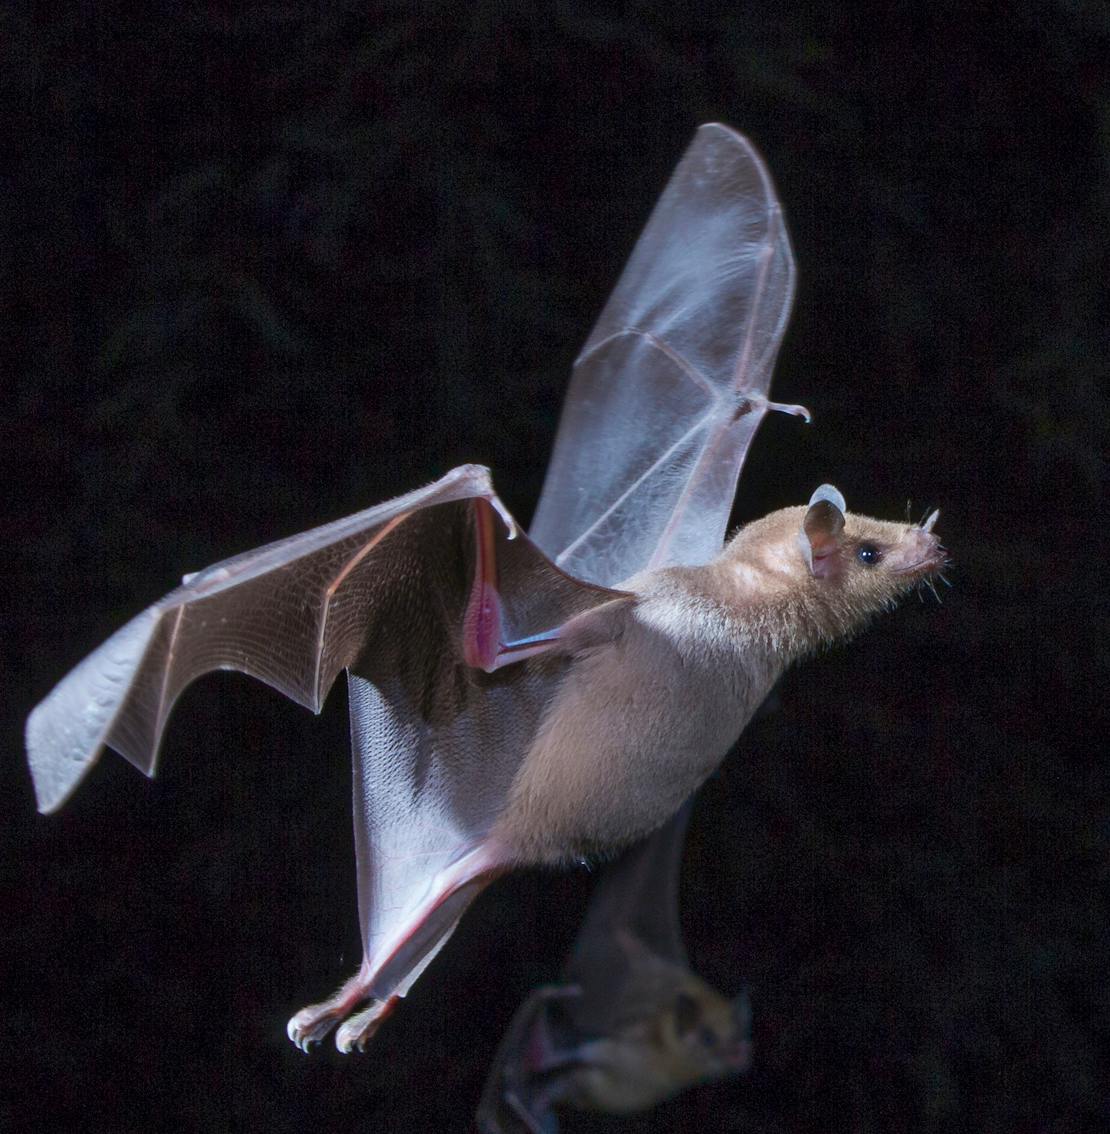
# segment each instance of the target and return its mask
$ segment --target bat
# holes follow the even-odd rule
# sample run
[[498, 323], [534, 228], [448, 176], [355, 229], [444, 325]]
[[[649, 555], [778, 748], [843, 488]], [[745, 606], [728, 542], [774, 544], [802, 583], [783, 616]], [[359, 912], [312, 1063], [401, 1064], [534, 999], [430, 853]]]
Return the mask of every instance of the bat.
[[286, 1031], [305, 1051], [335, 1027], [339, 1050], [361, 1049], [445, 943], [475, 895], [503, 872], [528, 864], [564, 864], [614, 852], [660, 827], [719, 763], [783, 668], [823, 643], [847, 636], [944, 565], [932, 517], [918, 528], [850, 515], [836, 489], [822, 485], [807, 507], [782, 510], [743, 528], [722, 548], [737, 477], [755, 430], [770, 409], [808, 417], [806, 409], [768, 401], [770, 377], [794, 291], [794, 266], [780, 206], [763, 164], [745, 138], [716, 123], [700, 128], [658, 203], [578, 360], [531, 535], [522, 532], [496, 495], [487, 469], [467, 464], [411, 494], [204, 569], [126, 625], [72, 671], [31, 713], [25, 732], [39, 809], [52, 812], [66, 800], [106, 744], [151, 776], [166, 719], [181, 690], [205, 672], [230, 668], [249, 673], [317, 712], [340, 670], [348, 673], [354, 774], [354, 809], [362, 963], [337, 994], [294, 1015]]
[[690, 970], [679, 927], [678, 886], [683, 843], [692, 806], [689, 802], [660, 829], [607, 866], [597, 886], [559, 984], [539, 987], [525, 999], [510, 1023], [490, 1071], [476, 1118], [482, 1134], [508, 1134], [520, 1130], [541, 1134], [558, 1134], [557, 1110], [566, 1108], [624, 1115], [645, 1110], [691, 1086], [745, 1071], [750, 1063], [750, 1008], [746, 994], [729, 1001]]

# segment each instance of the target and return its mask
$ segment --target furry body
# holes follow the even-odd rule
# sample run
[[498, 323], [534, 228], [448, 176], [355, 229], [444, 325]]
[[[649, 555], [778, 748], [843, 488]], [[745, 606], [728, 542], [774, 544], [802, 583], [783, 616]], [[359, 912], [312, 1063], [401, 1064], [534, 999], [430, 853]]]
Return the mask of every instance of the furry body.
[[[930, 530], [838, 512], [826, 517], [824, 503], [780, 510], [740, 530], [709, 565], [641, 572], [622, 585], [636, 600], [598, 609], [569, 624], [561, 648], [572, 660], [512, 785], [508, 806], [491, 835], [519, 863], [558, 863], [620, 848], [657, 829], [719, 764], [787, 666], [825, 644], [849, 637], [943, 564], [944, 552]], [[875, 562], [862, 562], [860, 551], [874, 548]]]

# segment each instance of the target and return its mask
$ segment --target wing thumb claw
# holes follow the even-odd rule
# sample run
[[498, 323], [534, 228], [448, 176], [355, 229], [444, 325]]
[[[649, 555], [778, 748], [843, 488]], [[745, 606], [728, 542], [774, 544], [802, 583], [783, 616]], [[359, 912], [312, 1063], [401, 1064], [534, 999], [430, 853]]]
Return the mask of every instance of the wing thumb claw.
[[802, 405], [779, 403], [770, 401], [766, 401], [765, 405], [767, 410], [780, 412], [804, 418], [805, 422], [809, 425], [812, 421], [812, 415], [808, 408]]

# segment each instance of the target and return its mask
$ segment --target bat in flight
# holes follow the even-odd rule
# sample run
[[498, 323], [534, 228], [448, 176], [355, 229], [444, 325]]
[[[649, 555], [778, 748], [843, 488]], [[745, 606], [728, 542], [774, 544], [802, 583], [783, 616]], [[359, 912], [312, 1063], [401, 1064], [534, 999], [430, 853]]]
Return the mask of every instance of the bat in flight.
[[783, 669], [821, 644], [848, 635], [943, 566], [944, 554], [928, 520], [918, 528], [849, 514], [837, 489], [822, 485], [806, 507], [784, 509], [746, 526], [722, 546], [739, 471], [756, 428], [769, 409], [809, 415], [768, 401], [770, 375], [792, 301], [795, 270], [781, 210], [764, 165], [745, 138], [716, 123], [702, 127], [677, 167], [578, 360], [532, 532], [524, 534], [497, 498], [487, 469], [469, 464], [410, 494], [207, 568], [136, 617], [72, 670], [31, 714], [25, 734], [39, 809], [59, 808], [107, 744], [150, 776], [168, 714], [185, 686], [212, 669], [240, 669], [317, 712], [341, 669], [348, 672], [354, 771], [354, 818], [363, 960], [357, 972], [332, 998], [296, 1013], [286, 1030], [306, 1050], [335, 1027], [339, 1049], [361, 1048], [441, 948], [476, 893], [503, 872], [529, 864], [564, 864], [611, 853], [659, 828], [717, 766]]
[[679, 918], [678, 887], [683, 843], [692, 805], [688, 803], [660, 829], [607, 866], [596, 887], [560, 983], [534, 989], [514, 1015], [496, 1055], [478, 1108], [477, 1123], [483, 1134], [558, 1134], [557, 1112], [566, 1108], [623, 1115], [645, 1110], [691, 1086], [745, 1071], [750, 1063], [750, 1009], [746, 995], [729, 1000], [691, 971], [682, 941]]

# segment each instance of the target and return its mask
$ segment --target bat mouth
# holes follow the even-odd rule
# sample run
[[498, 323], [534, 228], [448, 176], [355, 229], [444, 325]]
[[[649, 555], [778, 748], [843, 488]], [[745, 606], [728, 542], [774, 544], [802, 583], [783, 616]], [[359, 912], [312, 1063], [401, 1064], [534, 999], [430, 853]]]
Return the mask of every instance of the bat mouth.
[[920, 559], [906, 566], [896, 568], [892, 573], [901, 576], [907, 576], [932, 574], [940, 571], [947, 564], [947, 554], [944, 548], [938, 545], [935, 552]]
[[[893, 574], [901, 576], [921, 576], [935, 574], [943, 568], [947, 561], [947, 552], [932, 530], [940, 514], [939, 509], [934, 509], [919, 526], [909, 528], [901, 545], [891, 557], [892, 561], [890, 565]], [[910, 561], [901, 564], [897, 561], [904, 556]]]

